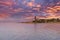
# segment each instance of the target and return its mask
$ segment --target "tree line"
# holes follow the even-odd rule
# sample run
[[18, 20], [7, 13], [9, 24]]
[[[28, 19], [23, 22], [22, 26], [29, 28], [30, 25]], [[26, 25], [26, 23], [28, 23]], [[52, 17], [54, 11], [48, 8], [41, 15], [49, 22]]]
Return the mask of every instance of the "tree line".
[[55, 19], [54, 18], [50, 19], [37, 19], [32, 22], [39, 23], [51, 23], [52, 22], [53, 23], [60, 22], [60, 19], [59, 18]]

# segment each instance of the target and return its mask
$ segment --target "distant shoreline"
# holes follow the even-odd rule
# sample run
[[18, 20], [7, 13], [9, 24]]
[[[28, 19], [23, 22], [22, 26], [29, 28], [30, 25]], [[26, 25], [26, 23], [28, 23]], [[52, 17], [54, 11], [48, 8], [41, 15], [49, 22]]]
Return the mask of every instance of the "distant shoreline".
[[28, 22], [20, 22], [23, 23], [60, 23], [60, 19], [56, 18], [58, 19], [39, 19], [38, 21], [38, 19]]
[[[17, 22], [20, 23], [36, 23], [34, 22]], [[60, 23], [60, 22], [48, 22], [51, 23]], [[37, 21], [37, 23], [38, 23], [38, 22]]]

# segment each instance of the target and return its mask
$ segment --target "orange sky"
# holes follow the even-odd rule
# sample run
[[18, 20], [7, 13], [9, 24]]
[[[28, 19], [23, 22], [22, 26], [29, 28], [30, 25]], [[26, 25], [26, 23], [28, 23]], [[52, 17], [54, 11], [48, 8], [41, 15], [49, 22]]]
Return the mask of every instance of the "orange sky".
[[[31, 16], [37, 15], [38, 18], [41, 18], [44, 17], [44, 18], [60, 18], [60, 1], [56, 0], [54, 4], [54, 1], [53, 2], [51, 1], [51, 3], [49, 3], [50, 2], [50, 0], [47, 2], [45, 0], [38, 0], [38, 1], [37, 0], [18, 0], [16, 1], [16, 0], [2, 0], [0, 1], [0, 18], [9, 18], [12, 17], [12, 18], [19, 18], [20, 19], [20, 17], [24, 17], [25, 18], [26, 17], [26, 19], [29, 19], [30, 18], [30, 19], [34, 17]], [[43, 1], [47, 3], [43, 3]], [[56, 2], [57, 1], [57, 2]], [[48, 4], [48, 5], [47, 4]], [[25, 16], [24, 16], [25, 15]], [[29, 17], [28, 17], [29, 16]]]

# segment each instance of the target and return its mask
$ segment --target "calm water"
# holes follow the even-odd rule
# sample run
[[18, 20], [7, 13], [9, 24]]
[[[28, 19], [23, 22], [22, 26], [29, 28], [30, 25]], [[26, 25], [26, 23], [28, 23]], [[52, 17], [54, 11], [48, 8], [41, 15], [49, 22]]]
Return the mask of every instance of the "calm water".
[[32, 24], [18, 23], [0, 23], [0, 40], [60, 40], [60, 24], [58, 23], [53, 23], [55, 24], [51, 23], [44, 23], [40, 24], [42, 23], [38, 24], [33, 24], [32, 22]]

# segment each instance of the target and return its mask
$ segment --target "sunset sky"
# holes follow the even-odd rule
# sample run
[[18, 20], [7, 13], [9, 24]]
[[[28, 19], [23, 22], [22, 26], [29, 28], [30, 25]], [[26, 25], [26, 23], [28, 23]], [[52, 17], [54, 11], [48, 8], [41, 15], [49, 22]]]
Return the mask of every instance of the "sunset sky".
[[29, 19], [29, 20], [34, 18], [34, 16], [37, 16], [37, 18], [40, 18], [38, 19], [43, 18], [60, 18], [60, 0], [0, 0], [0, 20], [18, 20]]

